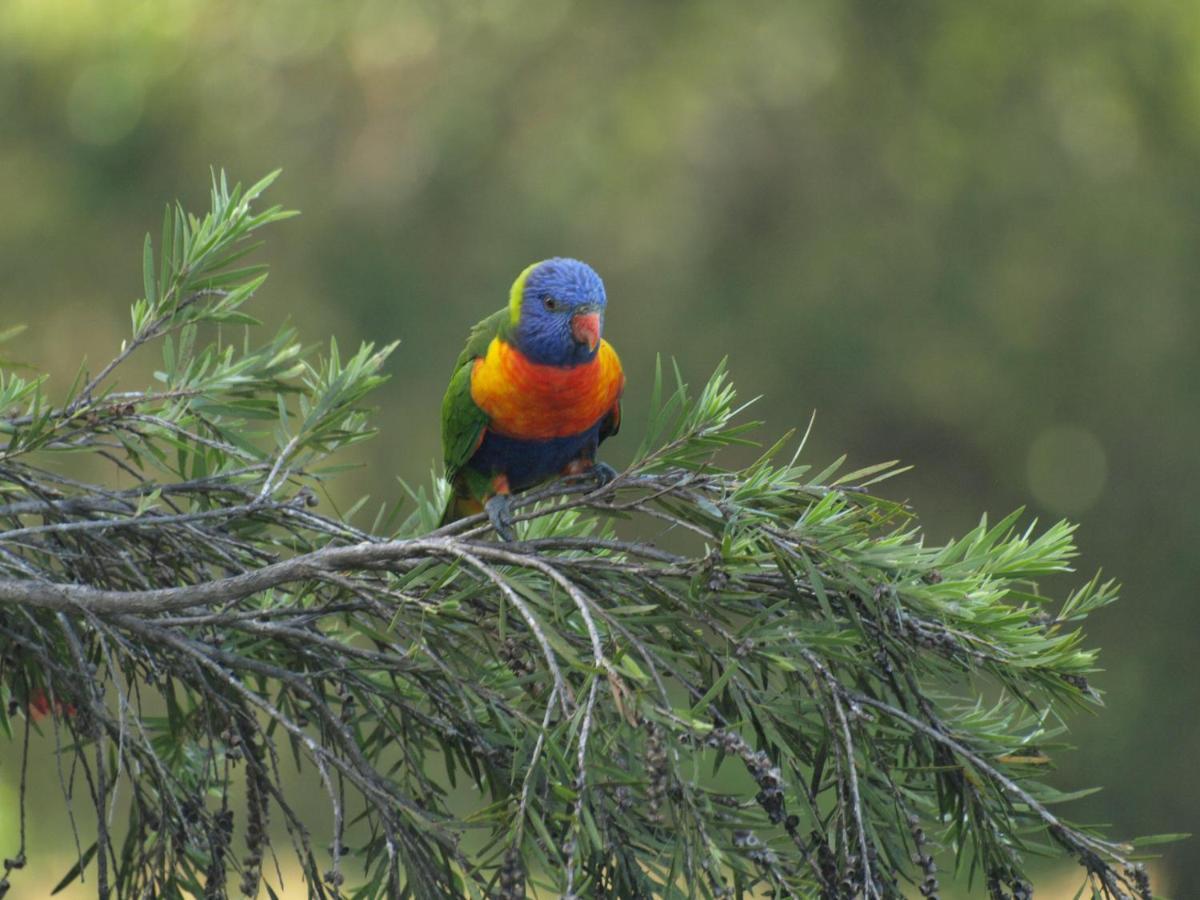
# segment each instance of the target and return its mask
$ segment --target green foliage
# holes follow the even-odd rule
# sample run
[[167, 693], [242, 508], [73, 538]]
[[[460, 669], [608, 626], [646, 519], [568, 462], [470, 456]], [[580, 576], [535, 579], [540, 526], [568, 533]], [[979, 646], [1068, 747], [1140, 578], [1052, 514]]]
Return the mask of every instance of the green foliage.
[[[1199, 216], [1189, 198], [1200, 195], [1200, 32], [1193, 3], [900, 2], [618, 3], [454, 3], [27, 0], [0, 4], [0, 203], [0, 286], [4, 321], [28, 322], [30, 331], [0, 350], [50, 373], [58, 399], [82, 358], [101, 364], [127, 328], [127, 300], [141, 291], [141, 233], [152, 229], [159, 265], [157, 209], [184, 184], [187, 209], [205, 211], [207, 159], [240, 174], [286, 166], [286, 203], [305, 212], [271, 241], [272, 280], [245, 309], [274, 327], [288, 315], [308, 342], [404, 339], [388, 370], [401, 385], [376, 393], [382, 434], [354, 452], [367, 465], [334, 480], [329, 496], [348, 506], [363, 493], [387, 498], [396, 473], [415, 485], [438, 454], [437, 402], [467, 326], [501, 304], [520, 266], [551, 252], [584, 256], [606, 278], [611, 304], [605, 332], [630, 368], [624, 433], [608, 445], [609, 462], [625, 463], [641, 440], [655, 352], [674, 355], [697, 388], [723, 353], [770, 438], [821, 410], [805, 459], [822, 465], [846, 450], [857, 463], [901, 457], [918, 468], [885, 493], [914, 500], [927, 536], [940, 543], [972, 527], [983, 509], [1002, 514], [1024, 503], [1046, 523], [1063, 514], [1080, 523], [1084, 562], [1121, 579], [1126, 600], [1091, 621], [1089, 635], [1104, 648], [1105, 715], [1079, 717], [1072, 730], [1080, 751], [1060, 760], [1062, 783], [1107, 785], [1075, 815], [1137, 831], [1190, 828], [1200, 807], [1200, 778], [1188, 752], [1161, 752], [1146, 766], [1146, 748], [1172, 748], [1200, 705], [1200, 679], [1178, 677], [1185, 660], [1200, 657], [1200, 605], [1188, 601], [1200, 577], [1200, 482], [1185, 475], [1199, 443]], [[1168, 847], [1163, 890], [1200, 882], [1200, 852]], [[40, 817], [47, 833], [67, 833], [61, 812]]]
[[[343, 363], [334, 340], [326, 357], [314, 360], [297, 341], [294, 329], [284, 328], [265, 344], [252, 347], [248, 329], [242, 342], [224, 339], [224, 328], [258, 324], [241, 309], [267, 278], [264, 265], [234, 266], [259, 245], [249, 240], [259, 228], [294, 216], [276, 205], [255, 213], [250, 206], [277, 178], [276, 171], [244, 191], [239, 184], [230, 189], [223, 172], [213, 177], [210, 211], [201, 219], [177, 206], [166, 210], [157, 268], [149, 234], [143, 250], [144, 296], [131, 305], [132, 334], [116, 357], [91, 379], [82, 371], [58, 407], [52, 409], [43, 392], [44, 378], [27, 379], [0, 372], [0, 406], [24, 406], [24, 414], [7, 417], [0, 426], [10, 436], [0, 461], [13, 462], [38, 451], [81, 451], [116, 441], [135, 469], [186, 480], [225, 476], [242, 488], [261, 482], [260, 498], [265, 500], [289, 472], [372, 434], [358, 405], [364, 396], [384, 379], [378, 373], [395, 344], [376, 350], [366, 343]], [[162, 369], [154, 373], [159, 386], [154, 390], [118, 392], [109, 383], [117, 368], [136, 351], [155, 340], [162, 343]], [[204, 338], [216, 327], [215, 339]]]
[[[1028, 896], [1028, 858], [1042, 853], [1077, 858], [1096, 896], [1151, 895], [1131, 848], [1061, 819], [1047, 773], [1062, 745], [1063, 713], [1098, 705], [1081, 626], [1091, 612], [1117, 599], [1115, 584], [1094, 578], [1063, 597], [1041, 594], [1035, 579], [1071, 571], [1073, 526], [1019, 527], [1017, 513], [942, 546], [928, 546], [910, 509], [871, 490], [899, 470], [892, 463], [839, 475], [840, 464], [814, 471], [786, 436], [745, 467], [723, 467], [722, 450], [753, 445], [723, 364], [695, 396], [676, 370], [669, 388], [658, 367], [645, 439], [633, 465], [600, 490], [564, 482], [521, 497], [517, 543], [493, 542], [481, 516], [430, 533], [444, 503], [444, 485], [412, 491], [413, 511], [381, 510], [370, 530], [317, 512], [314, 488], [334, 452], [371, 434], [363, 405], [392, 347], [315, 358], [285, 329], [262, 346], [227, 341], [223, 330], [251, 322], [241, 308], [265, 277], [259, 267], [237, 268], [254, 230], [287, 214], [249, 210], [270, 178], [243, 192], [217, 177], [204, 219], [169, 210], [157, 259], [145, 245], [145, 296], [134, 305], [133, 334], [114, 361], [51, 405], [40, 381], [5, 375], [7, 444], [0, 448], [0, 550], [1, 728], [28, 752], [30, 728], [49, 728], [78, 788], [63, 799], [94, 808], [97, 839], [65, 881], [94, 866], [99, 893], [226, 896], [232, 873], [246, 895], [258, 891], [273, 840], [289, 840], [314, 896], [523, 896], [527, 888], [563, 896], [899, 896], [911, 886], [935, 894], [939, 854], [997, 898]], [[153, 390], [116, 392], [108, 378], [132, 352], [159, 342], [164, 366]], [[303, 819], [284, 773], [292, 764], [313, 775], [328, 797], [332, 827]], [[126, 486], [66, 477], [57, 461], [66, 450], [113, 465]], [[108, 811], [125, 784], [129, 817], [114, 835]], [[272, 816], [286, 825], [285, 839], [267, 829]]]

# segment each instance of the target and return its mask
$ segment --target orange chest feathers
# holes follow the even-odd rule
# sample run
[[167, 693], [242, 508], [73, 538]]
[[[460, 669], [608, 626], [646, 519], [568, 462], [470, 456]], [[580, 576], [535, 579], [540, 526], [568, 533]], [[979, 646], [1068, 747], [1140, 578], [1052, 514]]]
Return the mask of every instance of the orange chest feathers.
[[485, 356], [476, 360], [472, 370], [470, 387], [472, 399], [488, 416], [490, 430], [521, 439], [546, 439], [576, 435], [590, 428], [611, 411], [620, 397], [624, 384], [624, 376], [616, 353], [607, 341], [602, 341], [596, 355], [591, 361], [570, 368], [533, 363], [512, 346], [494, 337]]

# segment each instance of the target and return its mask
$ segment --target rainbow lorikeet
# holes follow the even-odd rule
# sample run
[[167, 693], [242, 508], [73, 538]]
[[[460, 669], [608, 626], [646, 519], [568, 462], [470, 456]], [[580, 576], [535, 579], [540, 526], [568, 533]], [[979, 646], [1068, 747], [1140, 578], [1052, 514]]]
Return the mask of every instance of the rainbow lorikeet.
[[442, 405], [442, 433], [445, 470], [453, 490], [442, 524], [485, 510], [500, 537], [512, 540], [511, 493], [528, 488], [559, 474], [593, 474], [601, 484], [616, 476], [613, 468], [595, 459], [599, 442], [618, 432], [624, 377], [618, 356], [602, 335], [607, 296], [601, 279], [590, 266], [573, 259], [553, 258], [527, 266], [512, 285], [508, 305], [472, 328], [466, 346], [458, 359]]

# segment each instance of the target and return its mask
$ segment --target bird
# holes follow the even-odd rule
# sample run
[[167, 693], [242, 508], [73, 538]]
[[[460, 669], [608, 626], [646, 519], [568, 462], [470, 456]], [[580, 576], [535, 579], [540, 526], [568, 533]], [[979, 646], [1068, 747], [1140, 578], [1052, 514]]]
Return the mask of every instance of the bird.
[[599, 444], [619, 431], [625, 377], [617, 353], [602, 336], [607, 302], [603, 281], [592, 267], [576, 259], [557, 257], [530, 264], [518, 275], [511, 288], [507, 305], [474, 326], [457, 360], [442, 404], [441, 419], [445, 475], [452, 489], [441, 525], [484, 511], [500, 539], [513, 541], [512, 495], [559, 475], [591, 475], [601, 487], [617, 476], [614, 468], [596, 459]]

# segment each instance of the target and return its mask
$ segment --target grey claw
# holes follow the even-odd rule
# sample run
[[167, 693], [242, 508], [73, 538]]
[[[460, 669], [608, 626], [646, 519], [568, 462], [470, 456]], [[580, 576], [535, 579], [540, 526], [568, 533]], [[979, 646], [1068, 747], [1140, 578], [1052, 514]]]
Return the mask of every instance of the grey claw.
[[597, 461], [594, 465], [591, 471], [597, 483], [598, 488], [606, 485], [615, 479], [619, 473], [610, 465], [604, 462]]
[[512, 542], [515, 538], [513, 527], [513, 515], [511, 509], [511, 496], [504, 494], [495, 494], [485, 504], [485, 510], [492, 525], [497, 534], [503, 541]]

